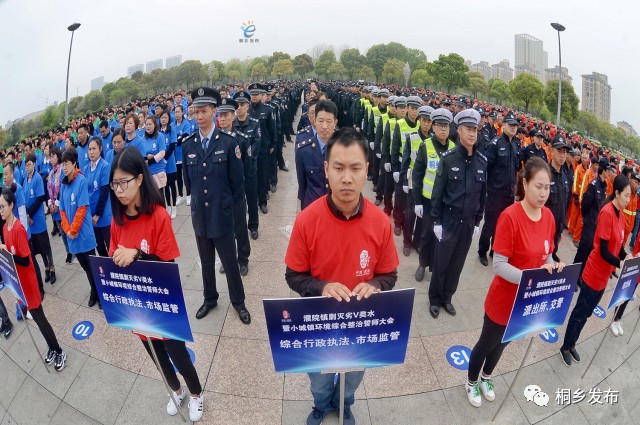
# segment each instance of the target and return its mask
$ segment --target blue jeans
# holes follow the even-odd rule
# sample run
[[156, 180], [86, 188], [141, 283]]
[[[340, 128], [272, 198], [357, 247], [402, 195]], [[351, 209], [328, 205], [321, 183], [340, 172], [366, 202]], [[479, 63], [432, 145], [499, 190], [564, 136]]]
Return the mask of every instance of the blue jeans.
[[597, 291], [588, 286], [585, 282], [580, 279], [581, 287], [578, 298], [573, 310], [570, 315], [568, 322], [564, 340], [561, 350], [566, 351], [574, 347], [587, 320], [593, 313], [594, 309], [603, 296], [604, 290]]
[[[335, 374], [328, 373], [324, 374], [320, 373], [308, 373], [311, 383], [311, 390], [314, 400], [314, 405], [317, 410], [324, 412], [328, 412], [338, 409], [340, 404], [340, 388], [339, 379], [334, 385]], [[364, 370], [357, 372], [347, 372], [345, 375], [345, 401], [344, 399], [345, 411], [354, 404], [355, 398], [355, 392], [364, 377]]]

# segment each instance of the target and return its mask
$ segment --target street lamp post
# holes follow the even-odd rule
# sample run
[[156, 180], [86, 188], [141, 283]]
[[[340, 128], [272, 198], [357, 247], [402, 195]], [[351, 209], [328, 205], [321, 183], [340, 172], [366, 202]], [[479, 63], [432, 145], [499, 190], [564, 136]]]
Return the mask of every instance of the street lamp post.
[[68, 106], [69, 100], [68, 98], [69, 80], [70, 65], [71, 53], [74, 32], [80, 27], [81, 23], [74, 23], [67, 28], [72, 33], [69, 52], [68, 63], [66, 82], [65, 106], [65, 114], [64, 121], [66, 126], [68, 120]]
[[403, 70], [403, 74], [405, 79], [405, 86], [408, 86], [409, 79], [411, 74], [411, 70], [410, 66], [407, 61]]
[[214, 78], [215, 72], [215, 66], [212, 62], [209, 66], [208, 70], [208, 74], [211, 82], [211, 87], [213, 87]]
[[560, 32], [564, 31], [566, 28], [562, 25], [558, 23], [551, 23], [551, 25], [558, 33], [558, 38], [559, 60], [559, 77], [558, 98], [557, 117], [557, 121], [556, 126], [558, 127], [560, 126], [561, 108], [562, 83], [562, 70], [561, 55]]

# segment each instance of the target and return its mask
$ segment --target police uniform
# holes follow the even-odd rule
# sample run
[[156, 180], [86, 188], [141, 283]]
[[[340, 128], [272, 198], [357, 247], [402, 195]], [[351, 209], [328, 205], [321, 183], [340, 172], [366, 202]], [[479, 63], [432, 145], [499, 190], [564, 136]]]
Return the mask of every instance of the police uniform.
[[[549, 197], [545, 205], [551, 210], [555, 220], [556, 228], [556, 232], [554, 236], [554, 260], [558, 261], [557, 256], [558, 247], [561, 237], [562, 232], [566, 224], [567, 211], [572, 194], [573, 174], [568, 165], [566, 162], [557, 171], [552, 163], [550, 167], [552, 176], [550, 186], [550, 192]], [[563, 137], [558, 134], [553, 140], [552, 147], [556, 149], [562, 149], [569, 150]]]
[[[248, 140], [248, 145], [246, 148], [246, 158], [243, 154], [245, 185], [245, 190], [248, 214], [248, 229], [251, 234], [252, 239], [256, 240], [259, 236], [258, 232], [259, 222], [258, 206], [257, 187], [257, 158], [260, 151], [261, 133], [259, 120], [248, 116], [242, 123], [237, 117], [234, 121], [234, 131]], [[246, 92], [239, 92], [235, 94], [234, 100], [239, 103], [250, 103], [250, 95]]]
[[[475, 147], [470, 155], [462, 143], [458, 143], [455, 148], [442, 155], [435, 179], [431, 203], [431, 215], [434, 225], [434, 233], [438, 225], [441, 238], [436, 247], [433, 272], [429, 288], [430, 314], [437, 318], [441, 304], [449, 314], [455, 315], [455, 309], [451, 303], [452, 297], [457, 288], [460, 275], [475, 232], [482, 218], [486, 201], [487, 185], [487, 158]], [[477, 127], [480, 120], [480, 114], [471, 108], [458, 113], [454, 119], [457, 126], [469, 125]]]
[[[521, 148], [519, 152], [519, 158], [524, 164], [529, 159], [533, 157], [538, 157], [542, 159], [546, 162], [548, 162], [547, 154], [543, 147], [538, 148], [534, 143], [530, 143], [530, 144]], [[544, 134], [538, 130], [534, 133], [534, 137], [539, 136], [544, 138]]]
[[324, 167], [326, 144], [323, 145], [315, 135], [297, 142], [295, 157], [296, 169], [298, 185], [298, 198], [301, 202], [301, 209], [304, 209], [317, 199], [328, 193], [328, 182], [325, 173]]
[[[191, 215], [201, 264], [204, 287], [204, 302], [196, 314], [197, 319], [203, 318], [211, 308], [216, 306], [219, 295], [216, 289], [215, 262], [216, 249], [226, 273], [231, 303], [238, 312], [243, 323], [249, 324], [251, 319], [244, 303], [245, 297], [242, 281], [238, 266], [234, 229], [234, 204], [244, 199], [244, 179], [240, 148], [235, 138], [228, 133], [221, 131], [213, 126], [208, 134], [202, 134], [202, 128], [183, 141], [183, 170], [185, 186], [192, 192]], [[213, 105], [215, 107], [222, 101], [219, 93], [213, 89], [201, 87], [192, 91], [193, 106]]]
[[[277, 136], [273, 110], [271, 107], [260, 101], [255, 104], [251, 103], [249, 107], [249, 115], [253, 118], [259, 120], [260, 125], [261, 137], [260, 150], [258, 154], [257, 169], [257, 184], [258, 204], [261, 211], [265, 214], [268, 212], [267, 205], [267, 193], [269, 189], [269, 175], [271, 163], [271, 150], [275, 148]], [[255, 83], [249, 86], [250, 95], [261, 94], [267, 92], [261, 84]]]
[[[376, 126], [374, 140], [374, 149], [380, 153], [378, 185], [376, 189], [376, 198], [384, 200], [384, 212], [390, 215], [393, 209], [393, 198], [394, 188], [391, 171], [390, 155], [391, 135], [395, 128], [398, 117], [391, 112], [389, 106], [396, 106], [396, 99], [398, 102], [398, 107], [402, 105], [406, 106], [406, 98], [393, 96], [388, 96], [387, 103], [387, 114], [381, 116]], [[381, 97], [387, 97], [388, 92], [387, 88], [379, 91]]]
[[[390, 113], [388, 105], [384, 104], [384, 107], [381, 102], [370, 110], [369, 116], [367, 133], [370, 144], [373, 143], [373, 170], [372, 168], [374, 189], [376, 193], [376, 205], [380, 204], [384, 195], [384, 184], [385, 174], [382, 161], [381, 143], [383, 132], [387, 122], [390, 117]], [[387, 89], [373, 90], [373, 97], [384, 98], [388, 98], [389, 92]], [[392, 204], [389, 205], [385, 212], [389, 215], [391, 214]]]
[[[480, 150], [483, 152], [485, 152], [491, 142], [496, 136], [496, 130], [491, 123], [487, 122], [482, 126], [481, 134], [482, 132], [482, 139], [478, 141]], [[497, 119], [497, 115], [495, 111], [493, 111], [488, 114], [489, 118], [493, 120]]]

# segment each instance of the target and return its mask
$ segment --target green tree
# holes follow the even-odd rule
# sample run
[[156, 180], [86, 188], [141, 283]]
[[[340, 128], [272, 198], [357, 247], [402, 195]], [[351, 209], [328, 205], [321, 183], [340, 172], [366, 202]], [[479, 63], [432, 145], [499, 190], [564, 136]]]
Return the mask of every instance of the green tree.
[[[122, 90], [126, 94], [127, 100], [131, 100], [137, 98], [139, 94], [139, 83], [131, 79], [123, 77], [116, 81], [116, 85], [117, 89]], [[112, 91], [107, 99], [111, 99], [111, 94], [113, 93]]]
[[411, 80], [412, 84], [415, 84], [425, 89], [427, 85], [431, 84], [433, 80], [431, 76], [426, 69], [417, 69], [412, 72], [411, 76]]
[[244, 73], [244, 68], [242, 62], [236, 58], [231, 58], [225, 65], [225, 72], [227, 79], [234, 82], [240, 79]]
[[254, 57], [256, 58], [252, 58], [247, 67], [247, 75], [250, 76], [254, 77], [255, 75], [253, 71], [254, 71], [254, 67], [255, 67], [260, 64], [264, 66], [264, 69], [260, 68], [259, 69], [261, 72], [261, 76], [265, 76], [269, 74], [269, 72], [266, 65], [267, 63], [267, 57]]
[[382, 75], [383, 70], [384, 66], [388, 59], [390, 59], [387, 47], [385, 44], [378, 44], [370, 47], [366, 54], [366, 63], [374, 72], [375, 77], [378, 81]]
[[496, 103], [501, 104], [508, 99], [509, 95], [509, 87], [507, 83], [503, 80], [495, 78], [490, 79], [488, 84], [489, 90], [488, 94], [491, 98], [496, 100]]
[[137, 82], [139, 82], [142, 77], [142, 76], [144, 73], [143, 71], [139, 70], [137, 71], [136, 71], [131, 75], [131, 79]]
[[448, 55], [440, 55], [438, 59], [431, 63], [431, 73], [434, 77], [435, 83], [446, 88], [447, 93], [451, 93], [457, 88], [469, 86], [469, 78], [467, 74], [468, 69], [467, 65], [465, 65], [463, 57], [455, 53], [451, 53]]
[[84, 96], [81, 103], [78, 108], [78, 112], [86, 113], [87, 112], [93, 112], [101, 110], [107, 105], [107, 100], [104, 94], [100, 91], [96, 90], [92, 90]]
[[424, 51], [417, 49], [407, 49], [406, 56], [404, 59], [409, 65], [412, 71], [419, 69], [426, 69], [427, 61], [427, 57]]
[[175, 76], [175, 79], [171, 79], [173, 84], [169, 84], [169, 86], [175, 86], [179, 84], [184, 84], [191, 88], [195, 83], [208, 80], [208, 76], [203, 67], [202, 63], [198, 60], [187, 60], [179, 65], [174, 71], [173, 69], [165, 70], [170, 76], [172, 72]]
[[128, 100], [130, 100], [127, 94], [124, 90], [118, 88], [118, 89], [112, 91], [109, 97], [109, 103], [112, 105], [119, 105], [124, 103]]
[[584, 133], [588, 136], [592, 136], [598, 133], [599, 129], [600, 123], [597, 117], [593, 114], [589, 112], [585, 111], [578, 111], [577, 115], [574, 121], [576, 128]]
[[[561, 118], [567, 121], [573, 121], [577, 118], [579, 110], [579, 99], [569, 81], [562, 80], [561, 110]], [[552, 114], [557, 118], [558, 84], [558, 80], [547, 81], [544, 93], [544, 103]]]
[[268, 75], [269, 72], [266, 66], [266, 62], [264, 63], [258, 63], [252, 67], [251, 72], [251, 76], [255, 79], [260, 80]]
[[473, 71], [468, 73], [469, 82], [467, 88], [473, 95], [474, 98], [478, 98], [478, 94], [485, 94], [489, 91], [489, 87], [482, 74], [478, 72]]
[[[267, 68], [271, 70], [276, 63], [281, 60], [290, 60], [291, 58], [289, 54], [287, 53], [277, 51], [272, 54], [267, 60]], [[276, 74], [272, 72], [274, 76]]]
[[357, 74], [358, 77], [367, 81], [371, 81], [375, 79], [375, 73], [373, 69], [369, 66], [365, 65], [360, 68], [360, 69]]
[[360, 53], [359, 49], [355, 48], [349, 48], [342, 51], [340, 55], [340, 63], [343, 65], [350, 80], [353, 80], [356, 73], [365, 63], [366, 58]]
[[335, 54], [332, 50], [327, 50], [322, 53], [318, 59], [315, 64], [315, 72], [320, 76], [327, 77], [329, 73], [329, 69], [333, 64], [337, 62]]
[[111, 92], [117, 88], [118, 88], [115, 82], [108, 82], [110, 83], [106, 83], [102, 88], [102, 91], [106, 98], [108, 98]]
[[509, 82], [509, 87], [510, 97], [514, 100], [523, 102], [525, 109], [525, 113], [528, 113], [530, 106], [536, 106], [541, 104], [544, 92], [544, 86], [536, 77], [530, 74], [523, 73], [518, 75], [518, 76]]
[[338, 78], [342, 76], [344, 76], [348, 74], [348, 70], [346, 68], [342, 63], [338, 62], [336, 62], [331, 65], [328, 70], [328, 74], [334, 78]]
[[287, 76], [293, 75], [294, 71], [293, 63], [292, 63], [291, 59], [281, 59], [274, 63], [271, 73], [277, 77], [280, 78]]
[[64, 118], [60, 113], [59, 109], [53, 105], [48, 107], [47, 107], [42, 115], [41, 119], [43, 128], [47, 130], [51, 129], [58, 126], [59, 124]]
[[382, 77], [383, 80], [390, 83], [402, 83], [404, 78], [403, 73], [405, 64], [401, 60], [397, 59], [388, 59], [383, 68]]
[[302, 77], [303, 77], [309, 73], [314, 70], [313, 60], [310, 55], [305, 53], [306, 54], [301, 54], [297, 56], [293, 59], [293, 65], [295, 73]]
[[231, 82], [235, 82], [239, 80], [241, 76], [241, 71], [236, 68], [232, 68], [228, 70], [227, 70], [226, 74], [229, 81]]
[[213, 78], [214, 82], [225, 78], [225, 64], [220, 61], [215, 60], [209, 63], [208, 63], [203, 66], [207, 81], [209, 80], [209, 67], [212, 63], [214, 67], [214, 74]]

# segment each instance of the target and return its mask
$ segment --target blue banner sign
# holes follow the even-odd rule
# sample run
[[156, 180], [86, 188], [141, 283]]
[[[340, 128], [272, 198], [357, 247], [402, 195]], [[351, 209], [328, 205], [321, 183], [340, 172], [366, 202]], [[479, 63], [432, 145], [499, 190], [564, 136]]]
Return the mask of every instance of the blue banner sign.
[[531, 334], [562, 326], [568, 313], [580, 271], [580, 263], [565, 266], [562, 272], [554, 271], [551, 275], [546, 269], [536, 269], [524, 270], [518, 288], [511, 314], [502, 341], [507, 342], [519, 339]]
[[404, 363], [409, 335], [415, 288], [380, 292], [358, 302], [354, 296], [349, 302], [339, 302], [332, 298], [320, 297], [263, 300], [270, 343], [276, 372], [288, 372], [299, 373], [358, 367], [370, 368]]
[[637, 286], [638, 278], [640, 274], [640, 257], [636, 258], [632, 258], [625, 260], [621, 268], [620, 275], [609, 304], [608, 309], [615, 307], [633, 298], [633, 295]]
[[144, 335], [192, 342], [193, 338], [188, 318], [182, 290], [178, 264], [170, 262], [137, 261], [124, 268], [117, 266], [112, 258], [91, 256], [90, 261], [95, 283], [107, 322], [111, 325], [136, 332]]

